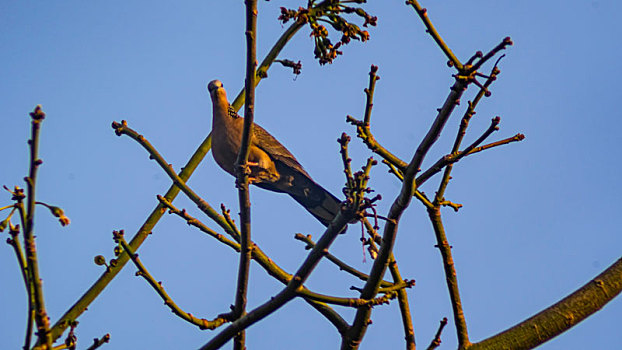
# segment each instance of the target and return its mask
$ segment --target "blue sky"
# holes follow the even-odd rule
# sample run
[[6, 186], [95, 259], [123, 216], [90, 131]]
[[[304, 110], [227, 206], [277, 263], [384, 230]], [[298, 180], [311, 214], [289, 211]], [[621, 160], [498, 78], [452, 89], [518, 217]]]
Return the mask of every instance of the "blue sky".
[[[584, 284], [620, 257], [620, 167], [617, 157], [622, 121], [619, 104], [622, 49], [619, 43], [621, 5], [614, 1], [524, 1], [424, 2], [434, 23], [457, 55], [464, 60], [478, 50], [487, 51], [508, 35], [515, 41], [500, 64], [502, 73], [492, 88], [492, 96], [481, 103], [465, 142], [476, 139], [495, 115], [501, 116], [501, 129], [490, 138], [495, 141], [522, 132], [528, 137], [522, 142], [471, 156], [456, 166], [446, 197], [465, 206], [457, 214], [448, 209], [443, 214], [456, 265], [471, 339], [476, 342], [531, 316]], [[149, 3], [113, 1], [1, 2], [0, 7], [0, 109], [3, 155], [0, 184], [22, 186], [27, 169], [28, 112], [40, 103], [48, 116], [43, 124], [38, 199], [64, 207], [73, 224], [63, 229], [43, 210], [38, 210], [37, 237], [48, 310], [54, 322], [103, 272], [92, 261], [96, 254], [112, 257], [111, 231], [119, 228], [133, 235], [156, 204], [155, 194], [163, 194], [171, 183], [140, 146], [126, 137], [116, 137], [109, 123], [123, 119], [152, 142], [176, 170], [182, 166], [211, 129], [211, 105], [205, 84], [220, 78], [232, 99], [244, 84], [244, 2], [200, 1]], [[303, 62], [303, 73], [294, 80], [289, 70], [274, 65], [257, 89], [256, 120], [291, 150], [316, 181], [338, 196], [344, 183], [336, 139], [343, 132], [356, 134], [344, 121], [347, 114], [362, 118], [370, 64], [380, 66], [371, 125], [377, 140], [404, 159], [409, 159], [448, 92], [453, 72], [412, 9], [400, 1], [369, 1], [368, 11], [380, 18], [367, 43], [351, 42], [334, 64], [321, 67], [313, 60], [312, 41], [305, 27], [280, 56]], [[211, 319], [232, 304], [238, 255], [167, 214], [139, 252], [144, 263], [184, 310]], [[153, 348], [198, 348], [212, 336], [173, 316], [144, 281], [134, 276], [135, 267], [128, 265], [81, 318], [77, 333], [81, 349], [94, 338], [110, 332], [113, 340], [102, 349]], [[419, 347], [428, 345], [442, 317], [452, 317], [441, 262], [424, 208], [414, 200], [402, 221], [395, 252], [403, 276], [418, 281], [409, 293]], [[252, 189], [253, 238], [285, 270], [294, 271], [306, 255], [302, 244], [291, 237], [298, 232], [319, 236], [323, 227], [287, 196]], [[337, 347], [338, 333], [303, 301], [295, 300], [248, 331], [249, 349]], [[0, 340], [4, 348], [19, 348], [23, 341], [26, 301], [15, 258], [8, 244], [0, 250]], [[622, 346], [619, 324], [622, 301], [618, 298], [583, 323], [541, 347], [545, 349], [616, 349]], [[208, 155], [188, 183], [216, 208], [223, 202], [236, 214], [237, 195], [231, 178]], [[401, 348], [403, 343], [397, 303], [374, 309], [373, 322], [360, 349]], [[277, 21], [280, 6], [300, 6], [307, 2], [259, 2], [258, 57], [263, 57], [284, 29]], [[348, 287], [361, 284], [323, 261], [307, 284], [315, 291], [355, 297]], [[358, 227], [351, 227], [330, 251], [365, 271], [372, 265], [363, 262]], [[385, 214], [401, 185], [380, 165], [373, 170], [370, 185], [383, 196], [378, 212]], [[253, 265], [249, 308], [258, 305], [278, 292], [282, 286]], [[449, 150], [463, 108], [452, 119], [424, 165], [430, 165]], [[355, 166], [363, 165], [369, 153], [354, 136], [350, 152]], [[454, 330], [450, 323], [443, 336], [443, 348], [455, 348]], [[182, 195], [174, 203], [203, 218]], [[432, 194], [438, 181], [430, 181], [422, 190]], [[346, 320], [352, 320], [352, 310], [342, 310]], [[9, 204], [10, 195], [4, 194], [0, 206]]]

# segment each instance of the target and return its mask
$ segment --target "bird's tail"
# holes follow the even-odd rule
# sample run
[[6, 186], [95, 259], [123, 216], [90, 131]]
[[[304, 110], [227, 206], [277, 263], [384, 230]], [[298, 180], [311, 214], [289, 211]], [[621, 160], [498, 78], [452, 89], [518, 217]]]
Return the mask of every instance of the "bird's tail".
[[304, 174], [295, 172], [288, 176], [282, 176], [280, 180], [274, 183], [266, 182], [255, 183], [256, 186], [273, 191], [287, 193], [307, 210], [325, 226], [329, 225], [339, 212], [341, 208], [341, 201], [333, 195]]
[[341, 201], [322, 187], [314, 182], [310, 181], [309, 182], [302, 193], [289, 193], [292, 198], [300, 204], [325, 226], [328, 226], [333, 220], [339, 212], [341, 207]]

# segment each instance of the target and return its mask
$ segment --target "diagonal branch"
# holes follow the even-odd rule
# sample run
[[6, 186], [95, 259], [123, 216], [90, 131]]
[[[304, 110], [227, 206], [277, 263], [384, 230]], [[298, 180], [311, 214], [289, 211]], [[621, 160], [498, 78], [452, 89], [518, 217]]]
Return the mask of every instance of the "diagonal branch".
[[217, 233], [213, 230], [208, 227], [197, 219], [191, 216], [187, 213], [185, 209], [180, 210], [174, 206], [172, 203], [162, 196], [158, 195], [157, 198], [163, 206], [165, 206], [169, 211], [169, 213], [173, 213], [185, 220], [187, 224], [195, 227], [226, 245], [239, 252], [240, 250], [239, 240], [240, 240], [239, 236], [234, 236], [235, 242], [231, 241], [221, 234]]
[[589, 282], [565, 298], [553, 305], [528, 319], [498, 334], [467, 347], [470, 350], [484, 350], [506, 348], [521, 350], [532, 349], [544, 343], [574, 326], [603, 307], [622, 291], [622, 257], [608, 268]]
[[198, 207], [202, 211], [232, 236], [239, 234], [233, 230], [224, 217], [215, 210], [204, 200], [190, 188], [180, 176], [174, 172], [172, 165], [166, 162], [166, 161], [149, 141], [144, 136], [139, 134], [128, 126], [126, 121], [122, 119], [121, 123], [113, 122], [112, 125], [117, 135], [126, 135], [138, 142], [149, 154], [151, 159], [155, 160], [179, 189], [185, 193]]
[[[327, 252], [326, 259], [334, 263], [339, 269], [348, 273], [358, 278], [363, 281], [366, 281], [369, 277], [368, 275], [354, 268], [343, 261], [336, 257], [331, 253]], [[315, 245], [310, 235], [305, 236], [301, 234], [296, 234], [294, 238], [303, 242], [307, 243], [306, 249], [312, 249]], [[380, 283], [382, 287], [388, 287], [394, 285], [393, 283], [384, 280]]]
[[409, 0], [405, 2], [407, 5], [411, 5], [416, 11], [422, 21], [426, 27], [426, 32], [431, 35], [439, 47], [445, 54], [449, 60], [448, 64], [455, 66], [458, 71], [462, 71], [463, 66], [457, 57], [456, 57], [437, 31], [427, 15], [427, 9], [423, 8], [416, 0]]

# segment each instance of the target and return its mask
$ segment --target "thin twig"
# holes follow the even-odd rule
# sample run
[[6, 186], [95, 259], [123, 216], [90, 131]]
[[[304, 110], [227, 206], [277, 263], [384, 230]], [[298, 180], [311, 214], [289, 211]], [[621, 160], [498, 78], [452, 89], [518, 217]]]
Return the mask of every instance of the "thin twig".
[[[234, 242], [228, 239], [224, 236], [216, 232], [208, 227], [203, 223], [197, 219], [188, 214], [185, 210], [186, 209], [180, 210], [177, 208], [170, 202], [162, 196], [158, 195], [157, 198], [164, 207], [168, 208], [169, 212], [177, 215], [185, 220], [188, 225], [193, 226], [228, 246], [229, 246], [238, 252], [240, 251], [240, 247], [239, 243]], [[239, 236], [235, 236], [236, 241], [239, 241]]]
[[162, 284], [154, 279], [140, 260], [137, 255], [125, 240], [122, 229], [121, 231], [114, 231], [113, 234], [115, 241], [128, 253], [130, 258], [138, 269], [136, 275], [142, 277], [147, 281], [163, 300], [165, 305], [170, 308], [173, 313], [188, 322], [199, 327], [201, 329], [214, 329], [229, 321], [225, 318], [220, 316], [213, 320], [212, 321], [196, 317], [191, 314], [184, 311], [175, 303], [162, 286]]
[[[438, 172], [446, 166], [454, 163], [458, 161], [468, 154], [490, 136], [493, 132], [498, 130], [498, 125], [500, 121], [500, 117], [496, 117], [491, 120], [491, 124], [487, 130], [476, 140], [470, 145], [462, 151], [442, 158], [433, 165], [430, 169], [420, 176], [421, 179], [428, 179], [434, 174]], [[444, 181], [448, 181], [449, 179], [444, 177], [436, 196], [436, 201], [440, 201], [444, 193], [446, 185]]]
[[[405, 340], [406, 340], [406, 350], [415, 350], [416, 348], [414, 329], [411, 312], [406, 289], [398, 290], [398, 303], [400, 310]], [[394, 283], [398, 284], [405, 283], [405, 281], [402, 277], [393, 253], [392, 252], [389, 261], [389, 270], [392, 276]], [[375, 229], [368, 220], [364, 220], [363, 222], [371, 238], [372, 244], [376, 239], [381, 240]], [[414, 279], [413, 281], [408, 283], [414, 283]], [[380, 287], [379, 291], [383, 289]]]
[[505, 37], [496, 47], [491, 50], [485, 55], [478, 60], [470, 69], [472, 72], [476, 71], [485, 63], [499, 52], [505, 49], [509, 46], [513, 45], [513, 43], [510, 37]]
[[[18, 237], [20, 230], [20, 225], [15, 225], [9, 224], [9, 234], [12, 238], [7, 239], [7, 243], [13, 247], [19, 265], [26, 291], [28, 303], [28, 313], [26, 330], [23, 350], [27, 350], [30, 349], [34, 316], [34, 297], [32, 287], [32, 285], [29, 280], [27, 263], [24, 252]], [[25, 221], [23, 202], [20, 201], [16, 204], [23, 222]]]
[[494, 142], [481, 146], [475, 148], [470, 151], [467, 155], [471, 155], [482, 151], [488, 149], [511, 143], [513, 142], [522, 141], [525, 137], [523, 134], [519, 133], [509, 138], [508, 138]]
[[427, 9], [423, 8], [416, 0], [410, 0], [406, 1], [406, 5], [411, 5], [416, 11], [419, 16], [426, 27], [426, 32], [431, 35], [439, 47], [444, 52], [448, 59], [451, 65], [455, 66], [457, 70], [461, 71], [463, 68], [463, 66], [457, 57], [456, 57], [437, 31], [427, 15]]
[[451, 251], [451, 247], [448, 243], [441, 217], [440, 205], [433, 209], [428, 209], [429, 218], [432, 223], [437, 242], [437, 246], [442, 256], [446, 282], [450, 296], [459, 346], [459, 349], [466, 349], [470, 344], [466, 322], [459, 291], [458, 285], [457, 276]]
[[375, 86], [376, 81], [380, 79], [380, 77], [376, 75], [378, 68], [377, 66], [372, 65], [370, 69], [369, 76], [370, 76], [369, 80], [369, 84], [368, 88], [364, 90], [367, 98], [364, 118], [363, 121], [365, 125], [369, 125], [370, 122], [371, 112], [373, 105], [373, 97]]
[[427, 349], [428, 350], [433, 350], [440, 346], [441, 342], [441, 335], [444, 328], [447, 324], [448, 322], [447, 318], [443, 318], [440, 322], [440, 324], [434, 339], [431, 342]]
[[104, 344], [109, 342], [111, 337], [110, 334], [105, 334], [102, 338], [98, 339], [96, 337], [93, 341], [93, 344], [85, 350], [95, 350], [102, 346]]
[[[327, 253], [325, 257], [328, 260], [334, 263], [339, 269], [348, 273], [358, 278], [363, 281], [367, 280], [369, 276], [344, 262], [330, 253]], [[312, 239], [310, 235], [304, 235], [299, 233], [295, 235], [295, 239], [299, 240], [306, 243], [307, 245], [306, 249], [310, 249], [314, 247], [315, 243]], [[395, 285], [390, 282], [384, 280], [380, 283], [382, 287], [387, 287]]]
[[[323, 302], [328, 304], [332, 304], [337, 305], [348, 307], [353, 307], [368, 306], [372, 307], [378, 305], [384, 304], [388, 304], [390, 300], [395, 298], [398, 294], [394, 291], [388, 291], [381, 297], [376, 298], [369, 300], [362, 299], [358, 298], [346, 298], [331, 296], [307, 291], [304, 293], [300, 293], [300, 295], [313, 300]], [[399, 285], [400, 290], [409, 287], [407, 284]]]

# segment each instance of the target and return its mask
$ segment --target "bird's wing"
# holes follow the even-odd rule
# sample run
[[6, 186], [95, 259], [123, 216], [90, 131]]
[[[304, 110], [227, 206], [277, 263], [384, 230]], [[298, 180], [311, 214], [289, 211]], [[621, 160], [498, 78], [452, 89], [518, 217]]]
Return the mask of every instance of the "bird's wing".
[[[313, 181], [310, 176], [292, 154], [274, 137], [259, 125], [254, 124], [253, 129], [252, 146], [257, 148], [267, 154], [273, 164], [276, 175], [273, 179], [269, 177], [261, 177], [261, 181], [252, 182], [258, 187], [277, 192], [287, 193], [305, 208], [324, 225], [328, 225], [334, 218], [340, 210], [341, 202], [329, 192]], [[231, 127], [239, 129], [243, 124], [236, 118], [241, 118], [230, 105], [228, 112], [230, 118], [236, 119], [235, 123], [228, 124]], [[269, 167], [265, 168], [270, 174]]]
[[[306, 172], [302, 166], [285, 146], [284, 146], [266, 130], [254, 122], [253, 131], [253, 144], [265, 152], [276, 162], [280, 162], [290, 168], [294, 169], [309, 178], [311, 176]], [[241, 118], [233, 108], [232, 106], [229, 106], [229, 116], [234, 119]]]
[[254, 143], [258, 147], [264, 151], [276, 162], [280, 162], [291, 169], [303, 174], [307, 177], [310, 178], [309, 174], [304, 169], [300, 163], [296, 159], [284, 146], [269, 133], [259, 125], [254, 124], [254, 134], [255, 138]]

